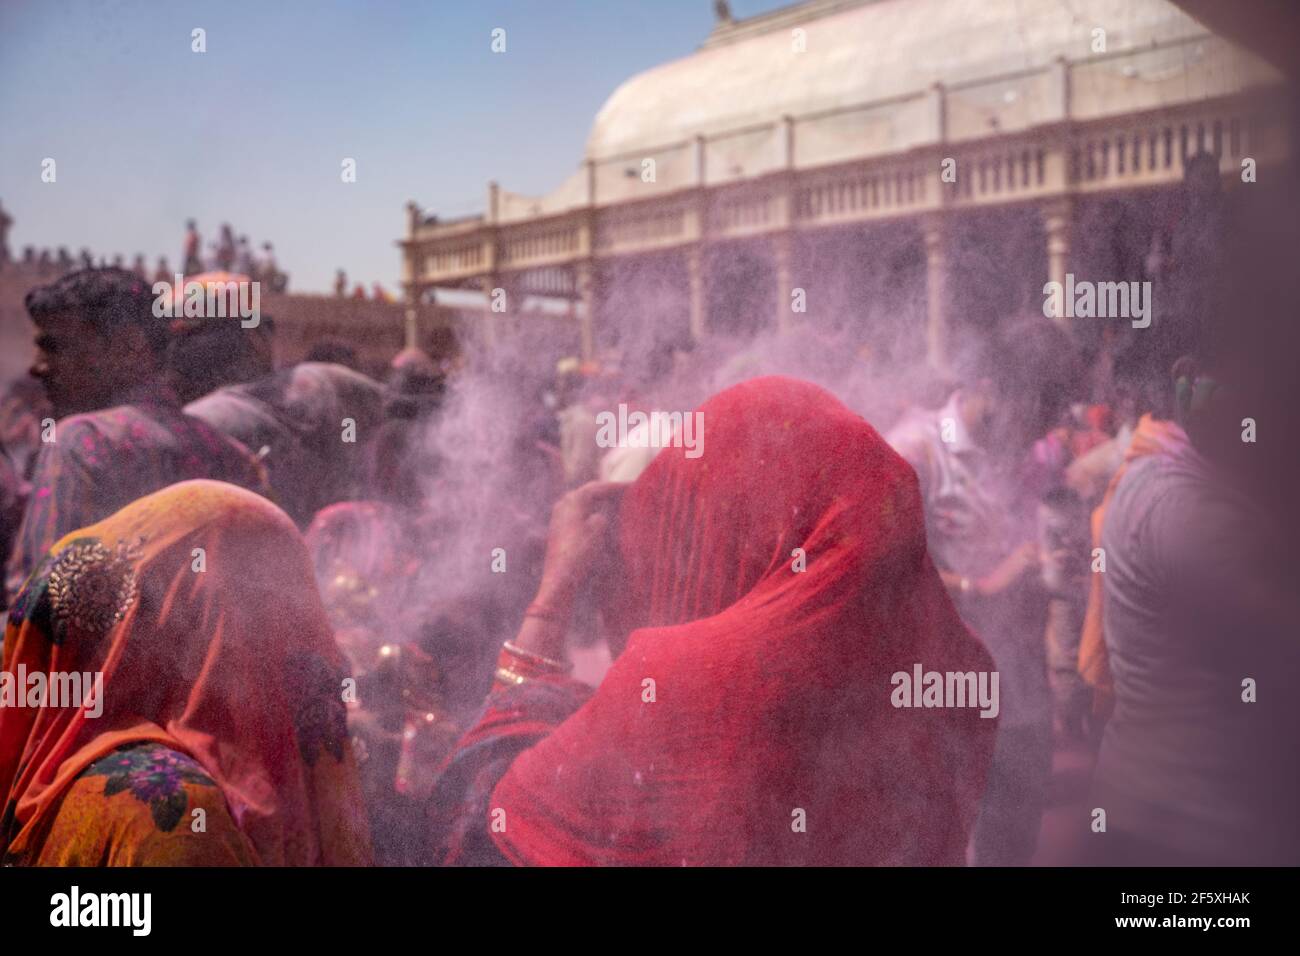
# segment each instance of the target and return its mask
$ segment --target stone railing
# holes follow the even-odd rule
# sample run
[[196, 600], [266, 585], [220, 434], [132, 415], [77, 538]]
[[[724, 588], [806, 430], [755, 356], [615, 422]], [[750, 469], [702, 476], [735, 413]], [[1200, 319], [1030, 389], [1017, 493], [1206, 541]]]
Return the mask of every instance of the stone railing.
[[[1215, 154], [1225, 175], [1249, 156], [1262, 166], [1286, 158], [1290, 149], [1273, 91], [1282, 80], [1271, 67], [1207, 33], [1148, 49], [1122, 51], [949, 86], [938, 85], [917, 93], [665, 144], [630, 154], [587, 160], [585, 177], [575, 175], [553, 196], [532, 201], [538, 215], [526, 219], [529, 199], [511, 194], [505, 216], [492, 187], [487, 215], [452, 225], [414, 227], [406, 241], [409, 283], [418, 287], [480, 275], [570, 263], [590, 257], [661, 249], [709, 238], [727, 238], [1079, 193], [1170, 184], [1182, 178], [1184, 158], [1202, 149]], [[947, 183], [940, 172], [944, 160], [953, 159], [956, 179]]]

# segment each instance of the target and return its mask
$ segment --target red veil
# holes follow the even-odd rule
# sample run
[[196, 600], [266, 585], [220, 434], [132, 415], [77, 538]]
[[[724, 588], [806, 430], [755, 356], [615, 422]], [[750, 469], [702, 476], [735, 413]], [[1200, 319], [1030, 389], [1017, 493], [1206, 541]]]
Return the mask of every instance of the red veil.
[[[808, 383], [772, 377], [753, 380], [716, 395], [701, 407], [706, 440], [700, 457], [688, 458], [684, 448], [666, 448], [626, 494], [619, 516], [620, 567], [604, 598], [631, 637], [594, 696], [556, 730], [515, 760], [492, 794], [491, 808], [505, 810], [504, 832], [492, 832], [498, 847], [512, 862], [530, 864], [730, 865], [753, 864], [960, 864], [991, 754], [996, 722], [972, 708], [893, 708], [891, 674], [922, 664], [927, 671], [989, 671], [992, 659], [960, 621], [927, 554], [916, 474], [866, 422], [825, 391]], [[794, 570], [801, 548], [807, 570]]]

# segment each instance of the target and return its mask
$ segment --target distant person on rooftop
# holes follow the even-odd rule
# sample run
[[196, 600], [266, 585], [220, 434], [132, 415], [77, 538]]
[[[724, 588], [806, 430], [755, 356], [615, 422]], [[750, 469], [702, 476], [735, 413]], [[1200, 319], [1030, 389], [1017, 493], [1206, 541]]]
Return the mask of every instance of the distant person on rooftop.
[[201, 238], [198, 232], [195, 220], [187, 220], [187, 226], [183, 246], [183, 270], [185, 274], [195, 274], [203, 271], [200, 255]]

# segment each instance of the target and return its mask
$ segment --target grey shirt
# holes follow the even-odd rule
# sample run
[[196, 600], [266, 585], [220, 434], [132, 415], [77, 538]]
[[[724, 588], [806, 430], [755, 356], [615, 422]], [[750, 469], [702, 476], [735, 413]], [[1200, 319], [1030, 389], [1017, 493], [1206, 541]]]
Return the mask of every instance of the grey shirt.
[[1251, 558], [1251, 506], [1214, 480], [1208, 464], [1189, 446], [1179, 453], [1149, 455], [1130, 464], [1107, 510], [1101, 538], [1106, 557], [1104, 635], [1117, 701], [1105, 731], [1094, 779], [1096, 805], [1107, 809], [1109, 826], [1158, 843], [1228, 861], [1258, 846], [1257, 817], [1263, 756], [1258, 746], [1269, 734], [1259, 726], [1267, 711], [1242, 699], [1244, 678], [1267, 684], [1268, 625], [1255, 614], [1248, 596], [1260, 570]]

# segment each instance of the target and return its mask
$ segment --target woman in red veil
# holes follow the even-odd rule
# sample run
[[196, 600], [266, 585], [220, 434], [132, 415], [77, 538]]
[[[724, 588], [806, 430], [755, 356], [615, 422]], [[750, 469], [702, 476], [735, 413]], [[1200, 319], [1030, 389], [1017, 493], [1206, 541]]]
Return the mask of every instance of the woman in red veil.
[[[753, 380], [722, 392], [699, 408], [706, 440], [698, 457], [667, 447], [632, 486], [586, 485], [562, 499], [554, 511], [542, 585], [515, 641], [505, 644], [484, 712], [448, 762], [432, 803], [432, 856], [437, 863], [533, 865], [961, 865], [997, 724], [972, 708], [899, 708], [890, 703], [895, 672], [990, 672], [992, 659], [961, 623], [927, 554], [916, 475], [870, 426], [820, 387], [776, 376]], [[568, 678], [562, 648], [579, 585], [592, 585], [615, 632], [615, 662], [594, 693]]]

